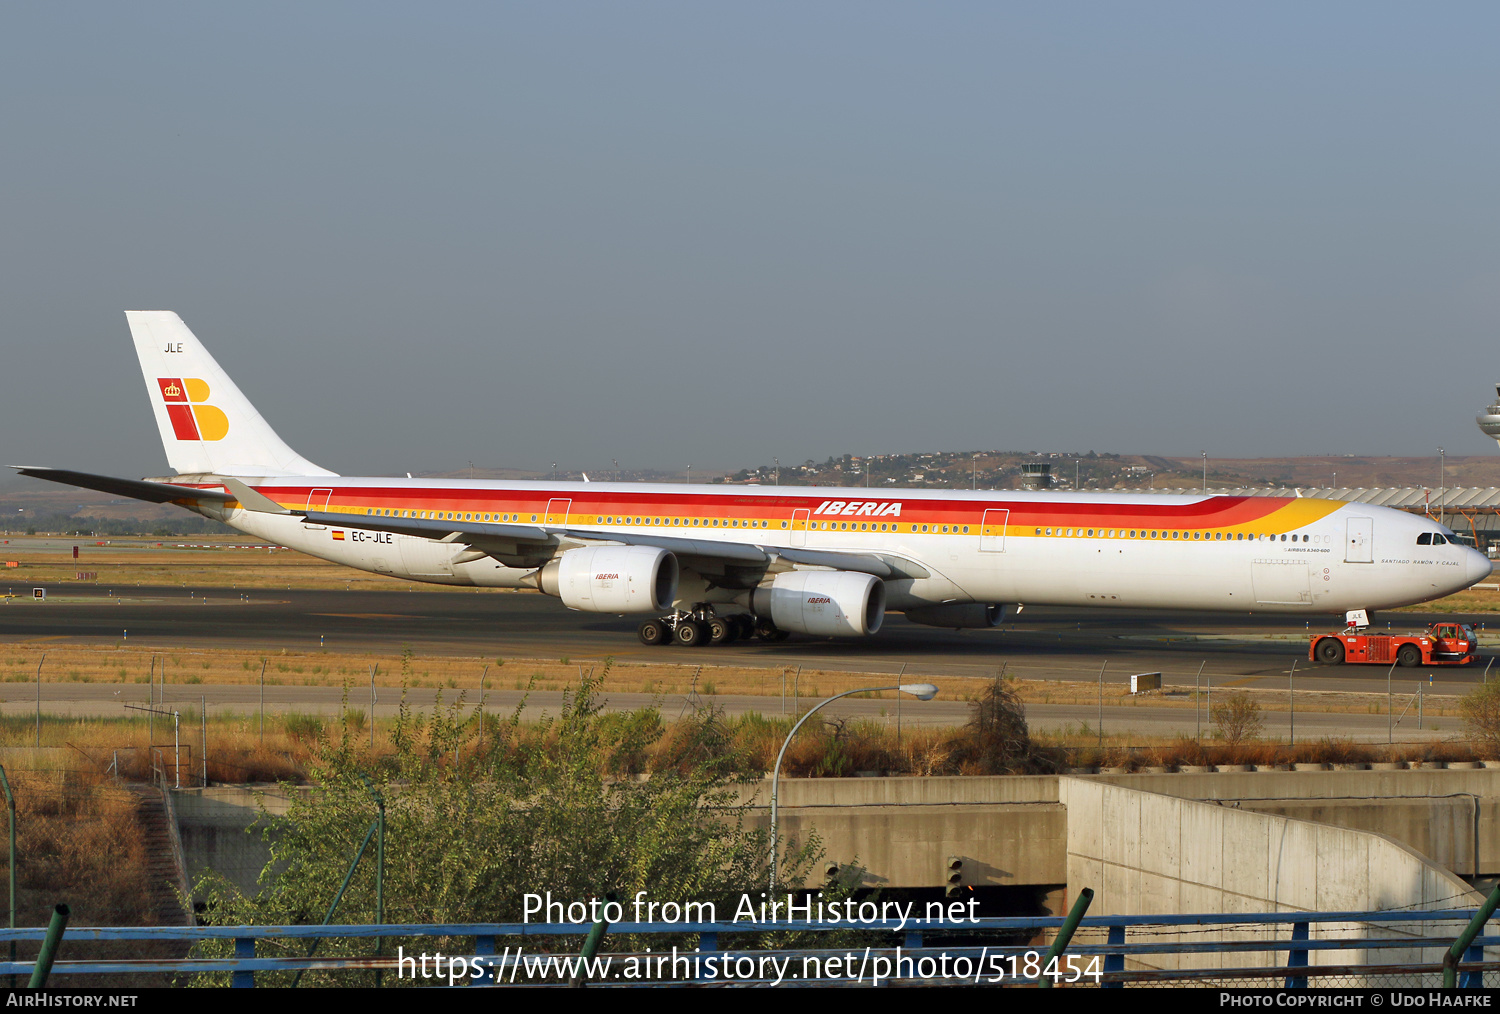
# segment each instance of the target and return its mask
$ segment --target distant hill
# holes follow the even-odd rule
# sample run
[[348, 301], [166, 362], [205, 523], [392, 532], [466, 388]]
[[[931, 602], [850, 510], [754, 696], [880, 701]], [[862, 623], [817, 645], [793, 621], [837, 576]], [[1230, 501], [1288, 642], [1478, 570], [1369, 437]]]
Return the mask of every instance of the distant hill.
[[[1204, 459], [1194, 457], [1058, 452], [974, 451], [946, 451], [917, 454], [872, 456], [869, 460], [852, 455], [780, 468], [781, 484], [903, 487], [1020, 489], [1022, 464], [1050, 462], [1055, 488], [1088, 490], [1127, 489], [1200, 488], [1204, 481]], [[1207, 458], [1207, 482], [1210, 488], [1245, 486], [1364, 487], [1385, 486], [1439, 486], [1441, 466], [1437, 457], [1312, 456], [1306, 457], [1237, 459]], [[1500, 486], [1500, 455], [1447, 457], [1446, 463], [1447, 486]], [[724, 481], [773, 483], [777, 469], [763, 465], [734, 473]]]

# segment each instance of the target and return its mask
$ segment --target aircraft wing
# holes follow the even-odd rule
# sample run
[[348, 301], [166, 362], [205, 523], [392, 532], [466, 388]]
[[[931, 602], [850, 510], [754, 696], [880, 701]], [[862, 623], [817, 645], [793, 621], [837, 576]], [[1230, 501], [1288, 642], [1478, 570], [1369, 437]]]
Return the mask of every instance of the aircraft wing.
[[134, 480], [61, 469], [25, 466], [13, 466], [19, 474], [150, 502], [165, 503], [189, 500], [224, 502], [238, 499], [233, 494], [213, 489], [203, 489], [142, 480]]
[[567, 541], [650, 546], [667, 550], [682, 559], [685, 566], [700, 570], [719, 570], [726, 566], [766, 570], [780, 560], [793, 564], [867, 573], [884, 578], [896, 576], [926, 577], [926, 571], [909, 562], [883, 556], [763, 546], [739, 542], [691, 539], [672, 536], [566, 526], [549, 526], [387, 517], [335, 512], [305, 511], [306, 523], [395, 533], [472, 546], [506, 562], [519, 557], [531, 558]]

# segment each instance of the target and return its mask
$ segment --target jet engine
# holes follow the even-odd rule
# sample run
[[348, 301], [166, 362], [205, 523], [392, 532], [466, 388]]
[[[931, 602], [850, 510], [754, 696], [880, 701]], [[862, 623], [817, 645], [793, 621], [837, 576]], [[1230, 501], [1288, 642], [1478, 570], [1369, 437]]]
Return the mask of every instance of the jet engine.
[[884, 618], [886, 595], [883, 581], [871, 575], [841, 571], [795, 571], [778, 574], [771, 585], [757, 588], [752, 597], [752, 609], [757, 614], [770, 617], [775, 626], [783, 630], [823, 636], [863, 636], [877, 632]]
[[621, 613], [658, 613], [669, 608], [676, 598], [679, 569], [675, 556], [667, 550], [644, 546], [602, 546], [570, 550], [544, 566], [538, 574], [537, 586], [543, 593], [559, 597], [572, 610]]
[[905, 610], [905, 617], [913, 623], [953, 629], [968, 628], [992, 628], [1000, 625], [1004, 615], [1004, 606], [984, 603], [953, 603], [940, 605], [912, 608]]

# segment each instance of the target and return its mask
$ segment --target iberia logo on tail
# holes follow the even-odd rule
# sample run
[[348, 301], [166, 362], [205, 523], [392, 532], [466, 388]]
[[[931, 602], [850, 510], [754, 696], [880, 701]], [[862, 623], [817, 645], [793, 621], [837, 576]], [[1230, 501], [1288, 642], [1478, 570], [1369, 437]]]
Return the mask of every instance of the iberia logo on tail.
[[215, 406], [204, 403], [210, 395], [209, 385], [198, 378], [159, 378], [158, 381], [173, 428], [176, 440], [215, 441], [223, 439], [229, 431], [229, 422], [224, 412]]

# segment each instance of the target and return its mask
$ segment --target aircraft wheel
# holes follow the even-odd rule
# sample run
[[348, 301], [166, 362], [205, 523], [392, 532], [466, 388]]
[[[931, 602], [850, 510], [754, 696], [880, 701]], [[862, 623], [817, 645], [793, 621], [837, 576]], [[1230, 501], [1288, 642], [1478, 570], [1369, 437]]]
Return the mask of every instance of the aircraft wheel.
[[748, 614], [737, 614], [729, 618], [736, 624], [739, 639], [749, 640], [756, 635], [755, 624], [753, 618]]
[[640, 624], [638, 628], [638, 638], [644, 645], [653, 646], [671, 642], [671, 631], [661, 619], [648, 619]]
[[1421, 662], [1422, 658], [1420, 649], [1415, 644], [1406, 644], [1399, 649], [1396, 657], [1398, 665], [1404, 668], [1417, 667]]
[[698, 621], [684, 621], [677, 625], [675, 637], [678, 644], [687, 647], [700, 646], [709, 640], [709, 631], [707, 625]]
[[756, 637], [764, 641], [771, 641], [775, 640], [779, 630], [769, 617], [757, 617], [753, 620]]
[[1345, 650], [1342, 642], [1335, 638], [1325, 638], [1318, 642], [1316, 649], [1316, 657], [1319, 662], [1329, 665], [1338, 665], [1343, 664], [1345, 657]]
[[719, 645], [731, 643], [738, 638], [738, 624], [730, 617], [717, 617], [707, 622], [708, 636], [709, 642], [714, 645]]

